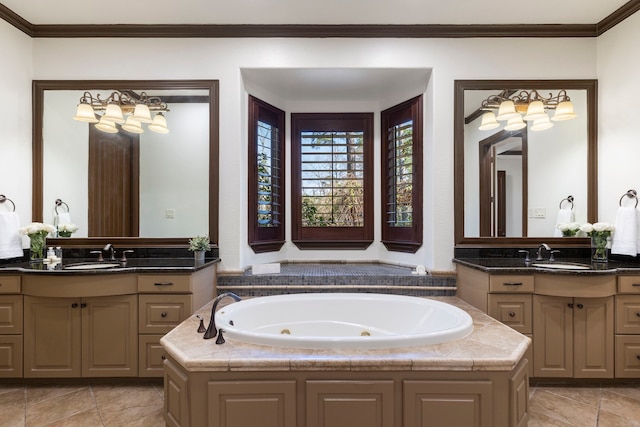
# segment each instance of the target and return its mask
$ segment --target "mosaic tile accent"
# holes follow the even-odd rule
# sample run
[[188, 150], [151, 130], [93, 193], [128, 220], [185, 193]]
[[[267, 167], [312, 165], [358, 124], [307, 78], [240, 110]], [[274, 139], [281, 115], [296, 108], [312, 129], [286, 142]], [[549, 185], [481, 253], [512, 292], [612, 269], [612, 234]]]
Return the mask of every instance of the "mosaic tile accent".
[[282, 263], [280, 273], [272, 274], [254, 275], [250, 269], [240, 276], [218, 276], [218, 293], [230, 291], [244, 297], [296, 293], [323, 292], [370, 292], [419, 296], [454, 296], [456, 291], [456, 281], [454, 276], [420, 276], [412, 273], [412, 268], [373, 263]]

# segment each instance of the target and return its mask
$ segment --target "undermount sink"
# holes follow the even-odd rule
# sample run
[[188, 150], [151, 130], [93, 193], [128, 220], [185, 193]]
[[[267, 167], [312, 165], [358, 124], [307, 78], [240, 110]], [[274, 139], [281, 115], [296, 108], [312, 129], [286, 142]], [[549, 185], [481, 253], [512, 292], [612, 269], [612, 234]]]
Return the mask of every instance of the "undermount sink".
[[115, 263], [94, 262], [90, 263], [86, 263], [72, 264], [66, 266], [62, 269], [69, 270], [82, 270], [101, 269], [105, 269], [119, 267], [120, 264]]
[[567, 263], [558, 262], [556, 263], [533, 263], [532, 265], [533, 267], [553, 269], [572, 270], [587, 270], [592, 269], [590, 265], [583, 264]]

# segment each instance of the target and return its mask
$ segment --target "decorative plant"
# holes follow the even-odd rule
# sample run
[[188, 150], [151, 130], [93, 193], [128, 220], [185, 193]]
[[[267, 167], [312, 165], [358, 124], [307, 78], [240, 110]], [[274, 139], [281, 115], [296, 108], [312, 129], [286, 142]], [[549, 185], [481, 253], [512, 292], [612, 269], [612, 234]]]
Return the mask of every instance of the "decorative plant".
[[78, 226], [74, 224], [69, 223], [67, 224], [62, 224], [58, 225], [57, 230], [58, 228], [58, 235], [61, 237], [71, 237], [72, 233], [78, 230]]
[[189, 240], [189, 251], [210, 251], [210, 240], [209, 236], [198, 236], [194, 237]]
[[588, 223], [583, 224], [580, 228], [580, 230], [586, 233], [591, 238], [592, 242], [593, 254], [592, 259], [595, 261], [607, 261], [607, 249], [608, 241], [615, 228], [612, 224], [601, 222], [592, 224]]
[[55, 227], [51, 225], [37, 222], [34, 222], [25, 227], [21, 228], [18, 230], [20, 234], [29, 236], [30, 240], [30, 259], [42, 259], [44, 256], [44, 251], [46, 244], [46, 238], [48, 234], [55, 231]]
[[572, 223], [562, 223], [557, 225], [557, 227], [562, 233], [563, 237], [575, 237], [581, 226], [579, 223], [575, 222], [570, 222]]

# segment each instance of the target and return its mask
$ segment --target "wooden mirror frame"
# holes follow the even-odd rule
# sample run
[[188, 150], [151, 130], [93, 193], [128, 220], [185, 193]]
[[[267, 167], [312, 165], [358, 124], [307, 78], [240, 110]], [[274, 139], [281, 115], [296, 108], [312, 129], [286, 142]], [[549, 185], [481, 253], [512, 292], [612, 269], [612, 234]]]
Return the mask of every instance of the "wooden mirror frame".
[[[454, 80], [454, 168], [454, 241], [455, 247], [485, 247], [489, 246], [512, 247], [520, 246], [525, 247], [538, 244], [543, 241], [561, 247], [581, 247], [590, 243], [588, 238], [574, 238], [568, 239], [549, 237], [464, 237], [464, 125], [464, 94], [466, 90], [494, 90], [499, 91], [505, 89], [553, 89], [586, 90], [588, 123], [587, 124], [587, 191], [588, 195], [587, 206], [587, 221], [592, 223], [597, 221], [598, 192], [597, 171], [597, 80]], [[535, 168], [529, 167], [529, 172], [535, 172]]]
[[[209, 95], [209, 234], [213, 248], [218, 246], [219, 164], [219, 81], [215, 80], [33, 80], [32, 88], [32, 221], [43, 222], [43, 131], [44, 93], [48, 90], [99, 90], [128, 89], [164, 90], [207, 90]], [[120, 247], [183, 247], [188, 244], [188, 239], [194, 236], [187, 236], [176, 238], [112, 237], [100, 237], [48, 239], [52, 245], [63, 245], [67, 247], [94, 247], [110, 243]]]

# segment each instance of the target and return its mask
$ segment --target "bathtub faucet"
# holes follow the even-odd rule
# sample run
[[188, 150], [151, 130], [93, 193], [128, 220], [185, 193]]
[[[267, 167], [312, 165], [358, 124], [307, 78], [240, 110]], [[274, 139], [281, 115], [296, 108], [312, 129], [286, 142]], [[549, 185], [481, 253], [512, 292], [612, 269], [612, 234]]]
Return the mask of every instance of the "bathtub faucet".
[[[210, 322], [204, 334], [204, 339], [210, 339], [218, 335], [218, 331], [215, 325], [215, 313], [218, 305], [220, 301], [226, 297], [232, 297], [236, 302], [241, 300], [241, 298], [235, 294], [231, 292], [225, 292], [227, 293], [220, 294], [214, 301], [212, 308]], [[222, 339], [222, 333], [220, 333], [219, 339], [215, 342], [218, 344], [224, 343], [224, 339]]]

